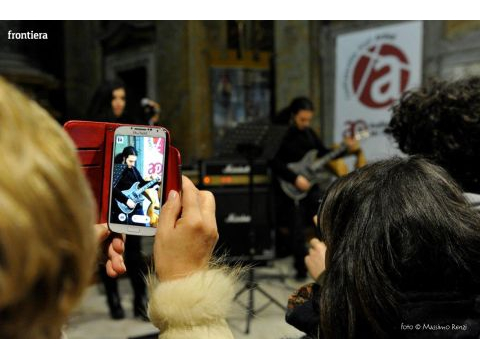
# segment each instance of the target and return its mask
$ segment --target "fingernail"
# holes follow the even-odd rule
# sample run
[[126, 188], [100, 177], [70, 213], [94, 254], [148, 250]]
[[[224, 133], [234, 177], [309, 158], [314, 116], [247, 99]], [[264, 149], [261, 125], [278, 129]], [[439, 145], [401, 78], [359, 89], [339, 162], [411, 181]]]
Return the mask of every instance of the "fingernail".
[[175, 190], [170, 190], [168, 197], [168, 200], [171, 201], [175, 199], [176, 199], [176, 198], [178, 194]]

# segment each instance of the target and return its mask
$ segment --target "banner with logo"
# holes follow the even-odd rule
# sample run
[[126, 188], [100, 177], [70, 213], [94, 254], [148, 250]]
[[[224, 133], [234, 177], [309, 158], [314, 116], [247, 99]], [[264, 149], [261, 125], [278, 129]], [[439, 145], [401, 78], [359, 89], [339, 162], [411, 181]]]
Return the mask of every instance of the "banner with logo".
[[394, 141], [384, 134], [384, 130], [388, 124], [391, 115], [390, 108], [403, 92], [421, 84], [422, 70], [423, 24], [420, 20], [359, 31], [337, 36], [336, 41], [335, 105], [334, 142], [340, 142], [344, 136], [351, 132], [367, 128], [370, 134], [369, 138], [361, 143], [368, 161], [384, 158], [400, 153]]

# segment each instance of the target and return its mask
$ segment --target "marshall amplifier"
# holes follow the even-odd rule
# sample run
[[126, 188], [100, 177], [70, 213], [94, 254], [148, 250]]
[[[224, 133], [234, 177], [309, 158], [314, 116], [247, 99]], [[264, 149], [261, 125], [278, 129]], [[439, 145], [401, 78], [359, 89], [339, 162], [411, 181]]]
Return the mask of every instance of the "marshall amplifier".
[[219, 238], [215, 252], [218, 255], [226, 254], [228, 258], [233, 261], [245, 261], [249, 259], [251, 244], [250, 246], [249, 233], [250, 227], [252, 220], [254, 225], [255, 237], [253, 260], [272, 260], [275, 254], [274, 241], [274, 233], [272, 225], [272, 215], [270, 203], [271, 199], [269, 189], [265, 187], [255, 187], [253, 201], [253, 217], [249, 214], [248, 191], [248, 187], [212, 187], [207, 189], [214, 194], [216, 202], [216, 214]]
[[[247, 161], [240, 159], [224, 160], [226, 159], [212, 159], [203, 161], [201, 168], [201, 177], [203, 186], [210, 187], [248, 186], [249, 182], [249, 178], [250, 166]], [[255, 186], [261, 185], [268, 186], [270, 183], [270, 172], [266, 161], [262, 160], [260, 161], [256, 161], [253, 167], [253, 182]]]
[[200, 171], [200, 167], [199, 163], [188, 163], [182, 165], [182, 175], [184, 175], [190, 179], [197, 187], [201, 186]]

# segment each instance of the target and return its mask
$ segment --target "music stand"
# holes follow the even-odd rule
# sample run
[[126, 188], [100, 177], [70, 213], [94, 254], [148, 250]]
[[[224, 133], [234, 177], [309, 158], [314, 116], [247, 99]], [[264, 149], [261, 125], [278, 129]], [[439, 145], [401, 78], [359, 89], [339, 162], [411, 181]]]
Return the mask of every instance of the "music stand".
[[[246, 159], [249, 165], [248, 209], [249, 207], [250, 222], [248, 238], [249, 240], [249, 249], [248, 260], [249, 264], [247, 280], [244, 286], [238, 291], [234, 297], [235, 302], [240, 295], [247, 291], [249, 292], [248, 305], [240, 304], [247, 309], [247, 323], [245, 333], [249, 335], [251, 321], [256, 314], [264, 309], [272, 302], [283, 310], [287, 308], [267, 292], [255, 281], [255, 270], [254, 266], [256, 247], [256, 236], [254, 226], [254, 169], [255, 161], [261, 158], [268, 160], [272, 159], [275, 155], [287, 129], [285, 126], [272, 125], [267, 122], [253, 122], [240, 125], [231, 133], [225, 137], [223, 150], [220, 154], [227, 157], [231, 157], [240, 155]], [[254, 294], [255, 290], [259, 292], [270, 301], [259, 309], [255, 309], [254, 298]]]
[[237, 127], [229, 129], [225, 134], [215, 155], [215, 158], [226, 159], [238, 158], [239, 154], [238, 149], [238, 145], [243, 144], [250, 144], [261, 147], [260, 153], [256, 156], [255, 160], [263, 160], [267, 161], [273, 159], [275, 156], [289, 126], [272, 124], [266, 120], [260, 120], [239, 124]]

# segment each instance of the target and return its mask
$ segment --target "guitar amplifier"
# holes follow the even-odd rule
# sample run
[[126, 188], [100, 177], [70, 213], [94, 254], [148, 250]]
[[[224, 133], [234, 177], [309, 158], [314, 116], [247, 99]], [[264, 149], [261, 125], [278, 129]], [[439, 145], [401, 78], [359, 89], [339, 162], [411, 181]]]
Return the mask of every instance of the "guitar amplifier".
[[249, 236], [251, 222], [253, 221], [255, 234], [255, 238], [253, 260], [270, 260], [274, 259], [275, 254], [273, 222], [271, 207], [271, 198], [269, 188], [265, 187], [257, 187], [254, 189], [253, 204], [253, 217], [249, 213], [249, 200], [248, 187], [225, 187], [223, 188], [214, 186], [206, 188], [214, 194], [216, 202], [216, 216], [219, 235], [219, 239], [215, 251], [216, 256], [226, 254], [228, 259], [234, 261], [245, 261], [250, 259], [250, 252], [251, 246]]
[[187, 177], [192, 181], [194, 185], [198, 187], [201, 186], [200, 172], [199, 168], [200, 168], [199, 164], [193, 164], [189, 163], [187, 164], [183, 164], [182, 167], [182, 175], [183, 175]]
[[[219, 187], [242, 186], [249, 186], [249, 180], [250, 166], [246, 160], [240, 159], [210, 159], [202, 162], [201, 169], [201, 183], [206, 187]], [[253, 168], [253, 182], [255, 186], [261, 185], [266, 186], [270, 185], [271, 181], [270, 171], [267, 162], [263, 160], [255, 161]]]

